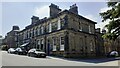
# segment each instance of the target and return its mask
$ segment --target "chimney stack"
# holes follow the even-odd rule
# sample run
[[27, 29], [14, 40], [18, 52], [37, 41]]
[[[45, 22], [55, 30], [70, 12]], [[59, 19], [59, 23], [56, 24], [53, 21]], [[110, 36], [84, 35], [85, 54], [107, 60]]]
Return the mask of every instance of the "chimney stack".
[[19, 30], [19, 27], [18, 26], [14, 26], [13, 25], [12, 30]]
[[69, 11], [73, 13], [78, 14], [78, 8], [75, 3], [74, 5], [73, 3], [72, 7], [71, 5]]
[[39, 17], [33, 16], [32, 16], [31, 20], [32, 18], [32, 24], [35, 24], [38, 20], [39, 22]]
[[49, 5], [50, 11], [50, 18], [51, 16], [55, 16], [62, 10], [59, 8], [60, 7], [56, 5], [51, 3], [50, 7]]

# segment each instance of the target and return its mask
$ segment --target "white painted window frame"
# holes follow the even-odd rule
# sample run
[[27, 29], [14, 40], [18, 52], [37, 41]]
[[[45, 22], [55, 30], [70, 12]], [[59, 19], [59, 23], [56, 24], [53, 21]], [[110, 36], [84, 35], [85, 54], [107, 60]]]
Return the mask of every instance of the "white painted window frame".
[[61, 21], [59, 17], [58, 19], [58, 23], [57, 21], [58, 29], [56, 30], [60, 30], [61, 28]]
[[44, 30], [44, 28], [45, 27], [41, 26], [41, 34], [43, 34]]
[[80, 23], [79, 26], [80, 27], [79, 30], [82, 31], [83, 30], [82, 27], [81, 22], [78, 23]]
[[49, 24], [49, 32], [51, 32], [52, 31], [51, 24], [50, 22]]
[[[60, 51], [64, 51], [65, 49], [64, 50], [64, 46], [65, 45], [61, 44], [61, 36], [60, 39]], [[62, 35], [62, 37], [63, 37], [63, 36]], [[64, 41], [64, 43], [65, 43], [65, 42]]]
[[56, 51], [57, 49], [56, 50], [56, 45], [54, 45], [55, 42], [53, 38], [53, 50], [51, 51]]
[[89, 33], [93, 33], [91, 31], [91, 26], [89, 24]]

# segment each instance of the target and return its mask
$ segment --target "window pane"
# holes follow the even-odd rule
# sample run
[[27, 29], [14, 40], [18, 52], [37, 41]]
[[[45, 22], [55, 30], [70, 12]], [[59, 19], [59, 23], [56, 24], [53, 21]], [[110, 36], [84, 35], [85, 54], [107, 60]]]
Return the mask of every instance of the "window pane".
[[61, 37], [61, 45], [64, 45], [64, 37]]

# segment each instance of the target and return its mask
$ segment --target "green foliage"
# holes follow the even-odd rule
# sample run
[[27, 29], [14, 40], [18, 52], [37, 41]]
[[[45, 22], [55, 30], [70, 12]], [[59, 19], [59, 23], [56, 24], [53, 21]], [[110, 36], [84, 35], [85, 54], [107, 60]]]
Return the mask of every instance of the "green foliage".
[[108, 7], [110, 7], [112, 8], [106, 11], [107, 12], [100, 13], [100, 17], [101, 16], [103, 20], [102, 19], [103, 22], [107, 20], [111, 20], [108, 22], [110, 23], [105, 26], [108, 30], [108, 31], [109, 32], [102, 36], [105, 38], [107, 38], [111, 40], [111, 39], [115, 40], [120, 34], [120, 2], [109, 2], [107, 3]]

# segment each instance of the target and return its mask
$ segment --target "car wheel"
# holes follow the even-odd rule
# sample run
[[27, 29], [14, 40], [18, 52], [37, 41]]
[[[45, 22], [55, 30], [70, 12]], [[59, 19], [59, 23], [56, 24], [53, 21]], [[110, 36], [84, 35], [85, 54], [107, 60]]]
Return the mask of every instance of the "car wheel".
[[31, 53], [31, 57], [34, 57], [34, 55], [35, 54]]
[[37, 57], [38, 56], [34, 53], [31, 53], [32, 58], [33, 57]]
[[29, 56], [32, 57], [32, 53], [29, 53]]
[[17, 55], [19, 55], [19, 52], [17, 52]]
[[30, 57], [30, 54], [29, 53], [26, 55]]
[[46, 58], [46, 56], [43, 56], [43, 58]]

